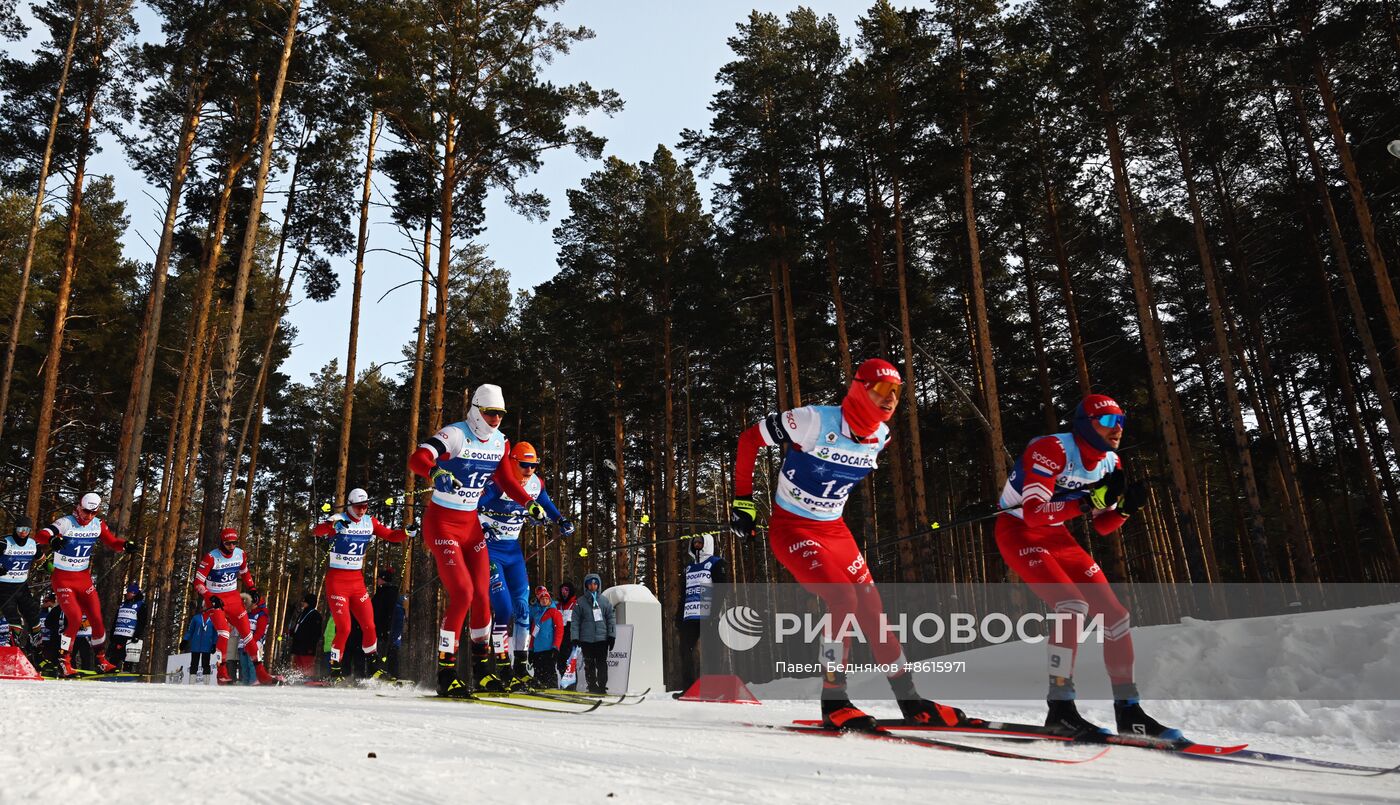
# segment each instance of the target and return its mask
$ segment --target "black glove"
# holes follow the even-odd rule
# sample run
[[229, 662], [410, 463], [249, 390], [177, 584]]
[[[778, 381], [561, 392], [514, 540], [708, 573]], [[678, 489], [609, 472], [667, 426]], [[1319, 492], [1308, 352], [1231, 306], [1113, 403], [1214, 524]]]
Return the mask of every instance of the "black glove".
[[122, 553], [134, 555], [139, 553], [141, 548], [141, 542], [135, 538], [129, 538], [124, 541]]
[[224, 609], [224, 603], [220, 597], [211, 595], [206, 603], [206, 609]]
[[179, 647], [179, 651], [182, 653], [189, 651], [189, 640], [181, 640]]
[[56, 552], [60, 551], [65, 543], [65, 540], [62, 535], [55, 534], [49, 538], [48, 546], [51, 552]]
[[1123, 515], [1129, 517], [1145, 506], [1148, 499], [1148, 490], [1146, 484], [1140, 480], [1126, 485], [1116, 510]]
[[260, 596], [258, 588], [254, 585], [251, 585], [245, 590], [254, 602], [260, 601]]
[[742, 539], [749, 539], [753, 537], [755, 532], [756, 508], [750, 495], [745, 496], [736, 496], [731, 505], [730, 520], [731, 531], [738, 537]]
[[612, 636], [609, 636], [606, 641], [608, 650], [611, 651], [613, 650], [615, 646], [616, 638]]
[[6, 552], [7, 548], [8, 540], [0, 540], [0, 556], [4, 556]]

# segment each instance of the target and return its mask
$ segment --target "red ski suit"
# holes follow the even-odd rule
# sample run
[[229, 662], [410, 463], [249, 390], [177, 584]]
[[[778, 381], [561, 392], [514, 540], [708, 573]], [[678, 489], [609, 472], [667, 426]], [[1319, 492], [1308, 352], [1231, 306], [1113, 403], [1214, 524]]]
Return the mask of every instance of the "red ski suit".
[[[459, 634], [470, 610], [470, 636], [473, 642], [489, 638], [491, 619], [488, 554], [477, 511], [448, 508], [430, 500], [423, 515], [423, 536], [426, 547], [434, 557], [440, 579], [448, 600], [441, 624], [439, 651], [455, 655]], [[454, 443], [459, 439], [476, 439], [463, 424], [459, 434], [449, 434], [450, 426], [416, 449], [409, 459], [409, 470], [422, 477], [430, 478], [465, 450]], [[478, 490], [486, 485], [487, 479], [493, 481], [512, 499], [524, 507], [530, 505], [534, 500], [523, 487], [515, 470], [515, 462], [510, 459], [510, 440], [504, 440], [501, 460], [488, 471], [480, 473]]]
[[[51, 579], [51, 585], [65, 620], [61, 643], [63, 650], [69, 650], [81, 627], [83, 616], [87, 615], [92, 631], [90, 642], [95, 651], [102, 651], [106, 638], [106, 632], [101, 610], [100, 600], [93, 581], [88, 560], [84, 559], [82, 569], [68, 570], [55, 566]], [[53, 536], [60, 535], [67, 530], [68, 523], [77, 522], [70, 516], [34, 533], [37, 544], [47, 546]], [[126, 543], [109, 530], [105, 522], [99, 520], [99, 540], [113, 551], [123, 552]]]
[[[332, 539], [332, 556], [325, 580], [326, 592], [335, 626], [332, 658], [337, 661], [342, 655], [349, 636], [352, 615], [362, 630], [362, 645], [365, 655], [377, 652], [377, 633], [368, 591], [363, 574], [364, 547], [373, 536], [392, 543], [402, 543], [407, 537], [407, 531], [389, 529], [370, 515], [357, 519], [346, 513], [316, 526], [312, 532], [315, 537]], [[366, 525], [361, 534], [337, 533], [335, 526], [342, 519], [352, 526]]]
[[[1008, 565], [1051, 609], [1070, 618], [1063, 628], [1050, 632], [1050, 676], [1072, 678], [1080, 621], [1101, 614], [1105, 632], [1104, 659], [1111, 681], [1115, 684], [1132, 683], [1134, 659], [1129, 614], [1118, 600], [1098, 564], [1077, 542], [1064, 523], [1082, 514], [1086, 493], [1067, 490], [1061, 478], [1068, 472], [1098, 474], [1120, 467], [1116, 454], [1108, 458], [1075, 435], [1069, 452], [1060, 434], [1036, 438], [1027, 447], [1002, 494], [1002, 508], [1021, 503], [1019, 512], [1001, 514], [996, 521], [996, 541], [1001, 554]], [[1096, 532], [1106, 536], [1119, 528], [1128, 518], [1112, 509], [1093, 510], [1092, 522]], [[1105, 460], [1113, 462], [1112, 467], [1098, 467]]]
[[[194, 582], [195, 590], [203, 597], [206, 614], [213, 622], [217, 634], [216, 651], [222, 661], [230, 659], [228, 649], [231, 623], [240, 633], [239, 645], [257, 662], [261, 661], [250, 621], [235, 580], [218, 585], [232, 587], [227, 590], [210, 590], [210, 574], [216, 571], [215, 564], [227, 564], [236, 559], [236, 564], [232, 567], [222, 571], [225, 575], [236, 575], [248, 589], [256, 589], [255, 584], [241, 548], [235, 548], [233, 554], [225, 554], [221, 548], [215, 548], [204, 555], [196, 570]], [[216, 597], [222, 604], [221, 608], [212, 607], [211, 602]]]

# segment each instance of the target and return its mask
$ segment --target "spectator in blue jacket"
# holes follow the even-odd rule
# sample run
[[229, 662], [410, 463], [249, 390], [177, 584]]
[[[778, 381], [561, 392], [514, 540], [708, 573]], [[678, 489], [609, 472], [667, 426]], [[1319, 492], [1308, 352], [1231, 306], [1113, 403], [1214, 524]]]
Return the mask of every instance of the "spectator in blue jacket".
[[[196, 674], [208, 675], [210, 671], [210, 657], [215, 648], [217, 638], [215, 626], [203, 609], [202, 602], [195, 601], [194, 611], [180, 646], [182, 652], [188, 650], [191, 654], [190, 676], [197, 679]], [[203, 669], [197, 671], [197, 665]]]
[[534, 600], [530, 612], [531, 634], [530, 663], [534, 673], [534, 681], [542, 688], [558, 688], [558, 679], [555, 659], [564, 637], [564, 624], [562, 615], [553, 602], [549, 590], [541, 584], [534, 590]]

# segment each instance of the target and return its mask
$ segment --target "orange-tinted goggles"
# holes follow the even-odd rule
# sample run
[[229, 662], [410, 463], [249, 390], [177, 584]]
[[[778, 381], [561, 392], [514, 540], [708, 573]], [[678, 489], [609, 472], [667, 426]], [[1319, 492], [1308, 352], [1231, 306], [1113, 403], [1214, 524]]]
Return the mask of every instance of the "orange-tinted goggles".
[[878, 396], [883, 397], [893, 394], [898, 398], [902, 385], [899, 383], [891, 381], [879, 381], [873, 383], [867, 384], [867, 388], [875, 392]]

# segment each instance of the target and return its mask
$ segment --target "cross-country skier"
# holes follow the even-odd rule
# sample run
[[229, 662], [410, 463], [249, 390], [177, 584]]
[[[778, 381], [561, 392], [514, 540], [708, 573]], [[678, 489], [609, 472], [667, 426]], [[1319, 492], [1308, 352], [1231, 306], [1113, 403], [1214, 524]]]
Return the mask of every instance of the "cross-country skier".
[[698, 649], [704, 633], [706, 641], [714, 633], [712, 625], [719, 609], [715, 600], [715, 585], [729, 584], [728, 563], [716, 554], [715, 535], [707, 533], [693, 536], [688, 549], [689, 561], [684, 572], [684, 593], [677, 616], [679, 631], [681, 663], [681, 687], [672, 698], [680, 698], [700, 676]]
[[21, 515], [14, 520], [13, 533], [0, 540], [0, 615], [9, 621], [12, 631], [19, 631], [22, 623], [29, 633], [30, 646], [37, 644], [41, 626], [39, 605], [28, 589], [29, 574], [37, 556], [39, 547], [36, 539], [31, 539], [32, 522], [27, 516]]
[[432, 481], [433, 491], [423, 518], [423, 539], [434, 558], [448, 601], [440, 629], [438, 687], [440, 696], [460, 695], [467, 692], [457, 676], [456, 661], [459, 636], [469, 608], [474, 677], [479, 684], [491, 681], [490, 654], [487, 642], [490, 634], [489, 561], [477, 509], [484, 487], [493, 479], [510, 499], [525, 507], [527, 515], [537, 520], [544, 518], [543, 509], [524, 489], [511, 462], [505, 460], [510, 452], [509, 440], [497, 429], [506, 411], [502, 391], [497, 385], [483, 384], [475, 389], [465, 421], [445, 426], [415, 450], [409, 459], [409, 470]]
[[[491, 597], [492, 614], [495, 623], [508, 629], [507, 646], [513, 650], [514, 667], [509, 683], [510, 689], [524, 689], [532, 683], [528, 668], [530, 623], [530, 589], [520, 535], [527, 521], [526, 508], [507, 497], [499, 485], [494, 482], [487, 484], [479, 504], [482, 529], [486, 537], [490, 561], [498, 565], [505, 587], [499, 594], [493, 589]], [[529, 442], [519, 442], [512, 448], [511, 457], [519, 469], [522, 487], [558, 526], [561, 537], [569, 538], [576, 528], [553, 504], [537, 471], [539, 463], [538, 454]]]
[[238, 531], [232, 527], [221, 530], [219, 547], [212, 549], [204, 555], [196, 570], [194, 581], [195, 590], [204, 598], [206, 612], [215, 625], [217, 640], [214, 659], [217, 666], [218, 684], [232, 683], [224, 663], [227, 658], [230, 620], [240, 633], [239, 646], [252, 657], [258, 684], [278, 684], [281, 680], [267, 672], [257, 647], [252, 627], [238, 589], [238, 582], [241, 578], [248, 593], [255, 599], [258, 595], [257, 588], [250, 571], [244, 551], [238, 545], [240, 539]]
[[[905, 719], [922, 723], [953, 726], [964, 720], [962, 711], [921, 698], [916, 690], [898, 639], [881, 625], [882, 602], [865, 559], [841, 516], [852, 488], [876, 467], [876, 458], [889, 439], [888, 422], [898, 403], [903, 381], [894, 365], [880, 359], [868, 359], [860, 365], [840, 406], [808, 406], [772, 414], [745, 430], [739, 440], [734, 473], [736, 497], [731, 508], [731, 529], [741, 538], [753, 537], [756, 509], [752, 498], [754, 465], [760, 446], [782, 447], [784, 451], [769, 527], [769, 544], [775, 556], [801, 584], [825, 600], [834, 624], [844, 624], [852, 614], [871, 644], [876, 662], [897, 669], [887, 677]], [[823, 645], [823, 662], [838, 666], [824, 675], [820, 709], [825, 726], [845, 730], [873, 730], [876, 720], [854, 706], [847, 697], [844, 667], [849, 653], [849, 643]]]
[[52, 550], [53, 568], [51, 583], [67, 622], [60, 639], [59, 670], [60, 676], [69, 677], [77, 675], [72, 663], [73, 645], [81, 626], [84, 615], [88, 615], [92, 630], [91, 644], [97, 671], [104, 673], [114, 672], [118, 668], [107, 660], [105, 652], [106, 632], [98, 596], [90, 571], [91, 555], [99, 540], [114, 552], [139, 551], [139, 546], [134, 539], [122, 540], [112, 533], [97, 515], [102, 500], [98, 494], [90, 492], [83, 495], [72, 514], [63, 517], [36, 533], [36, 541]]
[[112, 645], [114, 656], [122, 667], [127, 670], [133, 670], [126, 661], [126, 649], [129, 642], [142, 640], [147, 620], [144, 597], [138, 583], [132, 582], [127, 587], [124, 599], [117, 609], [114, 620], [112, 631], [113, 638]]
[[1021, 507], [997, 516], [996, 540], [1003, 559], [1049, 607], [1062, 616], [1048, 641], [1049, 692], [1046, 725], [1074, 734], [1104, 731], [1077, 712], [1073, 675], [1081, 623], [1087, 618], [1102, 614], [1105, 632], [1104, 660], [1113, 689], [1118, 732], [1178, 740], [1182, 731], [1163, 726], [1143, 712], [1134, 680], [1134, 657], [1129, 614], [1118, 600], [1098, 564], [1077, 542], [1064, 523], [1088, 513], [1095, 531], [1104, 537], [1119, 529], [1147, 501], [1147, 489], [1142, 482], [1127, 483], [1116, 453], [1123, 431], [1125, 412], [1112, 398], [1094, 393], [1084, 398], [1074, 412], [1071, 432], [1042, 436], [1031, 441], [1007, 480], [999, 502], [999, 508]]
[[409, 531], [389, 529], [368, 513], [369, 499], [365, 490], [356, 487], [348, 492], [345, 510], [313, 528], [313, 536], [331, 540], [325, 586], [335, 628], [335, 635], [330, 655], [330, 673], [333, 678], [339, 679], [345, 676], [341, 660], [350, 631], [352, 614], [360, 626], [363, 650], [370, 673], [375, 678], [389, 678], [386, 663], [387, 654], [378, 652], [378, 640], [369, 593], [363, 575], [365, 557], [372, 540], [377, 537], [391, 543], [400, 543], [411, 536]]

